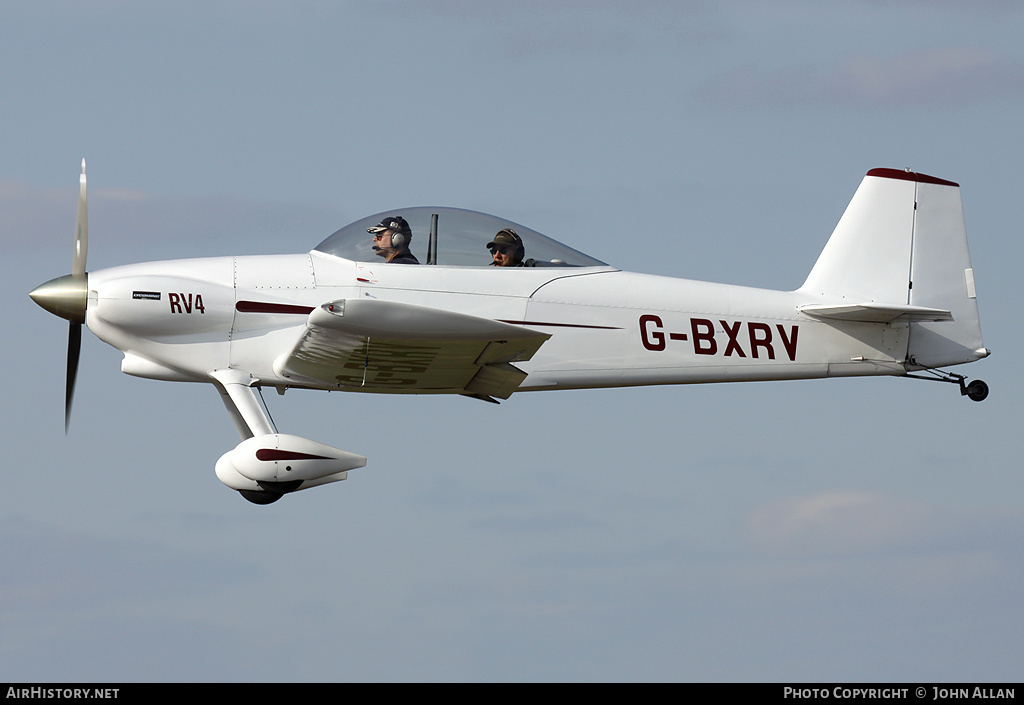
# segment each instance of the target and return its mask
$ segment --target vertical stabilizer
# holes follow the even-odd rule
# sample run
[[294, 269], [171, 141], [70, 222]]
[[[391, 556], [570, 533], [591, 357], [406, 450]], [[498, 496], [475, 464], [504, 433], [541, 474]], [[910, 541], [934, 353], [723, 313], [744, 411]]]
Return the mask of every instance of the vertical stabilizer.
[[[973, 276], [958, 184], [915, 172], [875, 168], [866, 175], [800, 291], [810, 298], [805, 312], [844, 307], [887, 311], [890, 325], [910, 325], [907, 357], [913, 367], [936, 367], [970, 362], [987, 356], [988, 351], [983, 348]], [[849, 320], [870, 320], [847, 315]]]
[[915, 182], [902, 179], [885, 178], [875, 172], [893, 170], [872, 170], [863, 180], [801, 289], [808, 294], [825, 297], [836, 303], [843, 302], [854, 304], [873, 302], [889, 304], [908, 304], [914, 215]]

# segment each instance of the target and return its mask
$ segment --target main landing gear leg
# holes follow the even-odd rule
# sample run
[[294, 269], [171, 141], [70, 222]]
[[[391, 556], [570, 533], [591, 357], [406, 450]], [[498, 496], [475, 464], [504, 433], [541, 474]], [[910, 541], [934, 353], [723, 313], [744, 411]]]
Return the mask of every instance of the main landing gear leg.
[[913, 374], [906, 375], [912, 378], [936, 381], [943, 381], [959, 385], [961, 396], [966, 396], [973, 401], [978, 402], [982, 401], [987, 398], [989, 391], [988, 385], [983, 380], [974, 380], [967, 384], [965, 376], [936, 369], [924, 369], [923, 371], [933, 376], [928, 376]]

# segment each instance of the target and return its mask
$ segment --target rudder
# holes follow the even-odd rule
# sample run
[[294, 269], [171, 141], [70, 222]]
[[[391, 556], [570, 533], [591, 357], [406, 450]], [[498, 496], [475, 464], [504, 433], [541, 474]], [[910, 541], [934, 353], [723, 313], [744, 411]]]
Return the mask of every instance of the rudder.
[[953, 321], [911, 323], [908, 358], [912, 365], [934, 367], [972, 362], [987, 356], [988, 352], [983, 346], [973, 269], [971, 264], [959, 185], [923, 176], [916, 184], [916, 216], [913, 241], [911, 279], [911, 304], [949, 310], [952, 314]]

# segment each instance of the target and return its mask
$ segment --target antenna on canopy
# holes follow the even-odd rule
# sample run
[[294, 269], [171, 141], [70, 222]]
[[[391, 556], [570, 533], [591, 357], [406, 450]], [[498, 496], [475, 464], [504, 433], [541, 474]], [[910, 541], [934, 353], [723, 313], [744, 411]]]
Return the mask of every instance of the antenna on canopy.
[[438, 213], [433, 213], [431, 217], [427, 257], [427, 265], [433, 265], [437, 264], [437, 235]]

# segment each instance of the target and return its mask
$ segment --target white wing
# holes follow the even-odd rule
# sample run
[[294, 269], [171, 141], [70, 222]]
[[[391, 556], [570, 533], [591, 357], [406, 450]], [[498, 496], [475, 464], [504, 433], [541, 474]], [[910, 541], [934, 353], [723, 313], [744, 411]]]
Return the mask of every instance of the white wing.
[[506, 399], [518, 388], [527, 375], [511, 363], [529, 360], [550, 335], [516, 325], [422, 306], [366, 299], [346, 299], [326, 303], [314, 309], [307, 319], [306, 329], [291, 350], [275, 362], [275, 372], [298, 383], [322, 387], [375, 392], [415, 393], [455, 393]]

